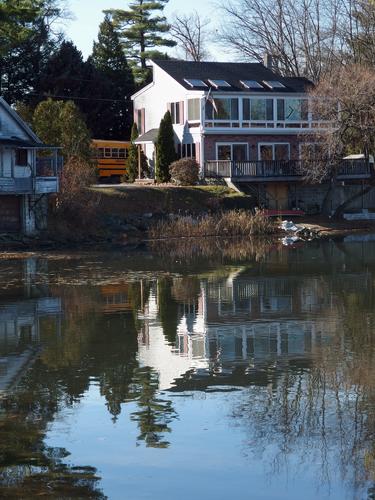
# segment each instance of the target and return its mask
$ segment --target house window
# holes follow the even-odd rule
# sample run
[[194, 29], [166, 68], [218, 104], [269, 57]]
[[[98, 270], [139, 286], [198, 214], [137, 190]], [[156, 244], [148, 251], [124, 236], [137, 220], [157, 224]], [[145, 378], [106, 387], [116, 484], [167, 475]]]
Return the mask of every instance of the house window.
[[172, 123], [175, 124], [183, 124], [184, 120], [183, 121], [183, 116], [184, 102], [180, 101], [182, 102], [173, 102], [168, 104], [168, 108], [170, 111], [172, 119]]
[[190, 144], [179, 144], [178, 147], [178, 155], [182, 158], [196, 158], [196, 145], [197, 144], [194, 143]]
[[273, 106], [273, 99], [255, 98], [256, 99], [245, 98], [243, 101], [243, 121], [273, 121], [274, 117]]
[[146, 109], [142, 108], [135, 111], [135, 116], [138, 129], [139, 135], [143, 135], [145, 132], [145, 110]]
[[277, 99], [277, 120], [280, 121], [295, 122], [304, 121], [308, 121], [308, 99], [296, 99], [288, 98], [286, 99]]
[[217, 144], [217, 160], [226, 160], [239, 162], [248, 160], [248, 143], [228, 143], [226, 144]]
[[200, 119], [200, 99], [194, 98], [196, 99], [189, 99], [188, 102], [188, 121], [199, 121]]
[[16, 165], [19, 166], [27, 166], [28, 164], [28, 151], [25, 149], [17, 149], [16, 152]]
[[175, 124], [179, 124], [180, 122], [180, 103], [178, 102], [174, 102], [170, 104], [171, 108], [172, 123]]
[[258, 145], [258, 156], [259, 160], [264, 161], [286, 161], [290, 159], [290, 143], [262, 143]]
[[206, 113], [205, 111], [206, 119], [209, 120], [238, 121], [239, 117], [239, 113], [238, 98], [215, 98], [212, 102], [207, 100], [206, 107]]
[[315, 143], [301, 143], [299, 146], [299, 156], [301, 160], [308, 161], [316, 161], [317, 159], [321, 159], [325, 157], [324, 150], [321, 144]]

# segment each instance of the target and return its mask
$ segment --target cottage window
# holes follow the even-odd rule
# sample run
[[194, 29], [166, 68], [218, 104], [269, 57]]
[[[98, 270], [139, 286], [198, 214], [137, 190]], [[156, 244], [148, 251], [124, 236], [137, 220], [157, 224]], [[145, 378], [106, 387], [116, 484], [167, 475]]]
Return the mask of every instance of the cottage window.
[[27, 166], [28, 164], [28, 151], [25, 149], [17, 149], [16, 152], [16, 165], [19, 166]]

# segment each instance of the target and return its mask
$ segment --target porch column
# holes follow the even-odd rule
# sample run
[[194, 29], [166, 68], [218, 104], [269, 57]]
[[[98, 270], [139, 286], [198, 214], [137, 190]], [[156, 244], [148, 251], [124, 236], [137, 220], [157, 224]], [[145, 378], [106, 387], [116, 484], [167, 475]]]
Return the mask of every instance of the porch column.
[[137, 146], [138, 156], [138, 178], [140, 181], [141, 177], [141, 145], [138, 144]]

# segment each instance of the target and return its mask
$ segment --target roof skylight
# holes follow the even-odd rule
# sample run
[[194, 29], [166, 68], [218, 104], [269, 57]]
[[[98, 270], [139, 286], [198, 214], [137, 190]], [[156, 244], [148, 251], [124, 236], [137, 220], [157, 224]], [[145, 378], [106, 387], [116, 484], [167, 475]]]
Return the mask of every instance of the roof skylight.
[[208, 80], [210, 84], [217, 88], [227, 88], [232, 86], [227, 82], [228, 81], [218, 79], [210, 79]]
[[207, 87], [206, 83], [202, 80], [200, 79], [190, 79], [184, 78], [184, 80], [187, 84], [193, 88], [196, 87]]
[[285, 85], [278, 81], [264, 81], [262, 82], [270, 88], [273, 89], [281, 88], [285, 88]]
[[263, 86], [258, 82], [254, 80], [241, 80], [240, 82], [245, 88], [250, 89], [254, 89], [263, 88]]

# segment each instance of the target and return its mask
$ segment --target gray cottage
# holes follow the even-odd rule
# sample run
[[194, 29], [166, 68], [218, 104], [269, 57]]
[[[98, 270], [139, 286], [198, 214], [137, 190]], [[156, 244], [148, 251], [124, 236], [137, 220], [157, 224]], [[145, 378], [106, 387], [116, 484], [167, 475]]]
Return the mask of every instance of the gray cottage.
[[0, 232], [18, 232], [26, 234], [33, 234], [46, 227], [46, 218], [48, 206], [47, 199], [49, 194], [58, 193], [59, 185], [57, 170], [58, 166], [58, 148], [43, 144], [30, 128], [10, 106], [6, 103], [4, 99], [0, 98]]

